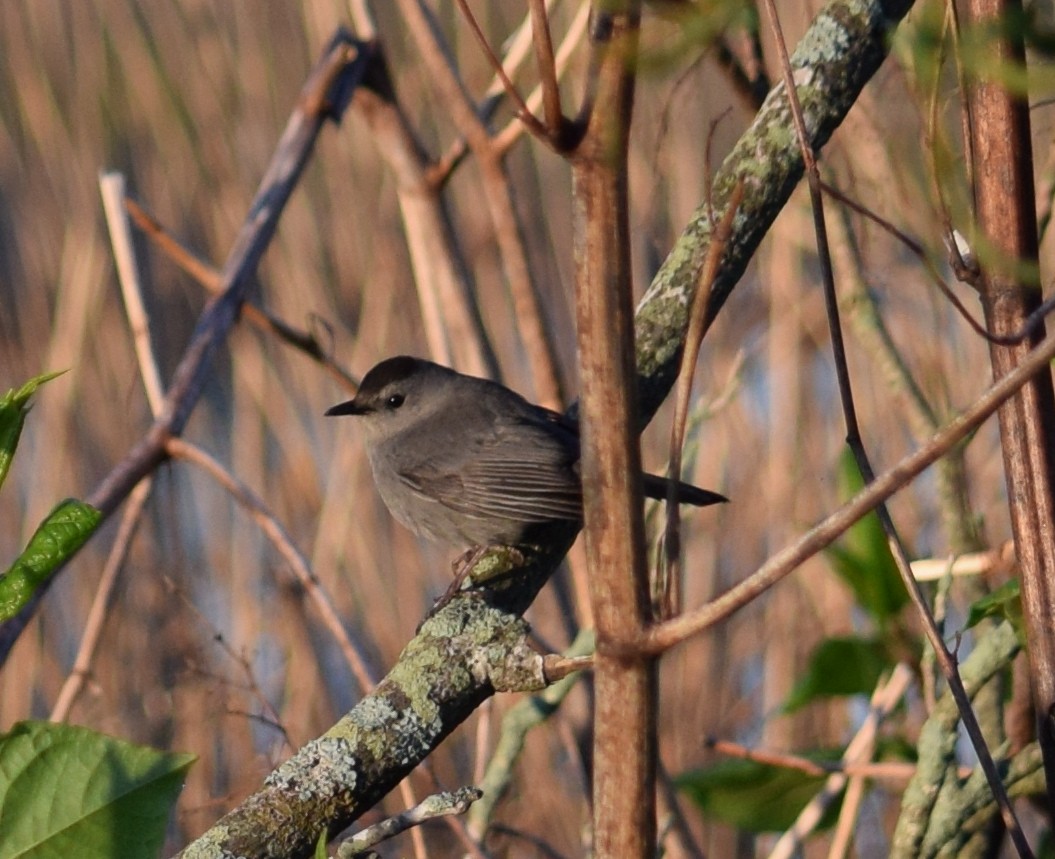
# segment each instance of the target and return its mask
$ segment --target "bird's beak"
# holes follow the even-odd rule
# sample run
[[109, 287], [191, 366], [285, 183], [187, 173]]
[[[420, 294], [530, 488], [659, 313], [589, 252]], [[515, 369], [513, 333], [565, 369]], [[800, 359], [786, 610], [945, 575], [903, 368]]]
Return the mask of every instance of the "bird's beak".
[[372, 410], [359, 403], [354, 399], [339, 404], [332, 407], [325, 412], [325, 416], [358, 415], [362, 415]]

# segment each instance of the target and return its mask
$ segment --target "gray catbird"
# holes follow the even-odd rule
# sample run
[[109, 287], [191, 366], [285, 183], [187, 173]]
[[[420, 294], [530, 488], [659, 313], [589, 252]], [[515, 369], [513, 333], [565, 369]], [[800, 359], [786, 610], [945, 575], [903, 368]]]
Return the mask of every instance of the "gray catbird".
[[[366, 374], [354, 399], [328, 409], [326, 415], [355, 415], [361, 417], [368, 456], [381, 497], [394, 517], [420, 536], [461, 546], [513, 546], [528, 542], [535, 527], [552, 521], [582, 521], [582, 504], [579, 471], [580, 446], [577, 426], [563, 415], [532, 404], [499, 383], [462, 374], [426, 360], [401, 355], [379, 363]], [[700, 506], [726, 501], [722, 495], [678, 482], [677, 500]], [[665, 498], [669, 481], [652, 475], [644, 475], [645, 494], [654, 498]]]

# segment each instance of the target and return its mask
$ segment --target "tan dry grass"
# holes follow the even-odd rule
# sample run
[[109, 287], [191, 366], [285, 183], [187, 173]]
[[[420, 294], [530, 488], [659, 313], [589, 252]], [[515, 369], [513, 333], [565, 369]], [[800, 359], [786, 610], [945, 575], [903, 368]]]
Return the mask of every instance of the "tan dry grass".
[[[10, 0], [0, 7], [0, 387], [48, 369], [71, 368], [41, 394], [0, 506], [0, 549], [10, 558], [51, 503], [67, 494], [85, 495], [128, 449], [150, 420], [117, 291], [96, 189], [97, 170], [126, 171], [135, 194], [177, 235], [215, 263], [221, 262], [308, 67], [342, 14], [340, 4], [138, 4], [116, 0], [75, 3]], [[119, 588], [89, 685], [71, 720], [139, 741], [200, 754], [183, 795], [173, 843], [181, 843], [254, 788], [271, 766], [289, 752], [279, 732], [251, 718], [265, 695], [295, 745], [321, 732], [359, 696], [350, 674], [273, 549], [217, 485], [182, 462], [162, 469]], [[799, 197], [786, 212], [707, 342], [696, 388], [704, 398], [723, 388], [742, 353], [741, 390], [700, 432], [701, 453], [692, 478], [729, 494], [732, 505], [687, 517], [686, 602], [693, 605], [728, 585], [837, 501], [833, 467], [842, 441], [804, 205]], [[312, 362], [246, 327], [233, 336], [186, 434], [255, 488], [294, 535], [381, 675], [445, 582], [445, 552], [422, 547], [389, 519], [373, 490], [353, 427], [320, 416], [342, 393]], [[339, 130], [328, 129], [260, 270], [261, 303], [292, 324], [309, 327], [313, 314], [333, 328], [335, 354], [357, 373], [385, 355], [425, 349], [393, 185], [354, 111]], [[846, 593], [817, 560], [758, 606], [664, 659], [662, 756], [673, 773], [702, 762], [704, 734], [756, 741], [813, 641], [854, 627]], [[633, 145], [634, 239], [639, 283], [644, 284], [704, 191], [706, 130], [733, 100], [714, 67], [704, 62], [675, 89], [673, 72], [643, 78]], [[967, 402], [987, 375], [984, 352], [928, 288], [915, 262], [871, 227], [858, 223], [866, 269], [899, 344], [928, 394], [944, 409]], [[46, 715], [67, 673], [113, 528], [109, 527], [70, 565], [0, 678], [0, 725]], [[513, 796], [499, 817], [574, 856], [586, 814], [574, 741], [586, 724], [586, 701], [579, 690], [552, 729], [531, 738]], [[568, 173], [564, 165], [535, 144], [521, 142], [510, 163], [530, 256], [544, 288], [566, 378], [572, 378]], [[934, 244], [937, 238], [920, 177], [903, 166], [920, 145], [910, 107], [877, 149], [861, 147], [852, 124], [837, 135], [827, 158], [845, 188]], [[532, 391], [471, 160], [454, 176], [448, 198], [503, 370], [515, 388]], [[145, 244], [140, 246], [155, 345], [164, 374], [170, 372], [206, 295]], [[442, 150], [453, 132], [387, 3], [378, 5], [401, 95], [429, 151]], [[905, 418], [865, 354], [852, 354], [862, 417], [878, 462], [890, 462], [911, 444]], [[764, 734], [779, 747], [837, 743], [846, 737], [848, 714], [838, 706], [767, 724]], [[993, 433], [987, 430], [971, 446], [975, 499], [995, 541], [1007, 536]], [[927, 481], [893, 505], [907, 539], [921, 551], [945, 550]], [[475, 723], [469, 722], [435, 759], [435, 772], [449, 786], [472, 774]], [[863, 105], [872, 120], [906, 98], [903, 76], [890, 67], [873, 86], [883, 106]], [[543, 638], [558, 646], [567, 641], [550, 588], [531, 615]], [[473, 92], [488, 82], [489, 70], [460, 27], [456, 52]], [[718, 156], [749, 119], [739, 106], [718, 126]], [[646, 459], [655, 468], [664, 461], [665, 411], [647, 438]], [[492, 31], [500, 35], [517, 18], [519, 4], [496, 4]], [[706, 831], [712, 855], [732, 855], [729, 831], [713, 826]], [[670, 100], [673, 119], [659, 132], [660, 111]], [[422, 794], [432, 782], [421, 775], [413, 780]]]

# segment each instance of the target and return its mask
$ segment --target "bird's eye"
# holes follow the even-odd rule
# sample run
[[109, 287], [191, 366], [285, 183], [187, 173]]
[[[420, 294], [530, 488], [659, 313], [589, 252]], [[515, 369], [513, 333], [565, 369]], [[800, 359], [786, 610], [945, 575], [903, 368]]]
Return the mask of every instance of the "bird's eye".
[[404, 395], [400, 394], [394, 394], [388, 398], [386, 402], [387, 407], [391, 409], [397, 409], [404, 403], [405, 399]]

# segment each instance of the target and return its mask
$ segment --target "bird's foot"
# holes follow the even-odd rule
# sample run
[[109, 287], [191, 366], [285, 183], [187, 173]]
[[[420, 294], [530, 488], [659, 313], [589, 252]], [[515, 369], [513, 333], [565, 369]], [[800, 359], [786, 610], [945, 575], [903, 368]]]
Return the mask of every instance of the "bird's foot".
[[452, 562], [453, 581], [444, 593], [434, 603], [426, 615], [423, 622], [430, 619], [449, 603], [462, 588], [466, 580], [470, 575], [475, 564], [486, 554], [488, 547], [477, 546], [469, 549]]
[[[509, 546], [476, 546], [466, 551], [452, 563], [453, 580], [445, 592], [431, 607], [424, 620], [430, 619], [450, 602], [459, 591], [463, 590], [467, 579], [471, 579], [474, 583], [482, 583], [498, 578], [523, 563], [524, 556], [517, 548]], [[488, 559], [488, 564], [480, 564], [484, 559]], [[494, 556], [493, 564], [489, 558], [490, 554]]]

